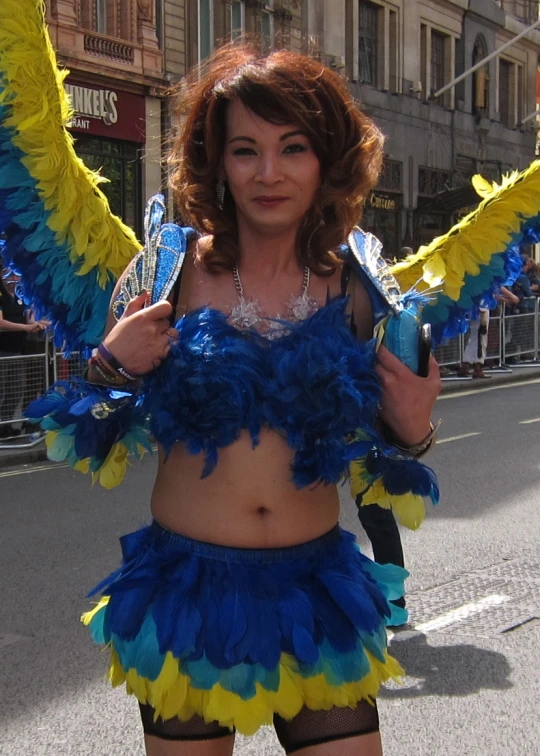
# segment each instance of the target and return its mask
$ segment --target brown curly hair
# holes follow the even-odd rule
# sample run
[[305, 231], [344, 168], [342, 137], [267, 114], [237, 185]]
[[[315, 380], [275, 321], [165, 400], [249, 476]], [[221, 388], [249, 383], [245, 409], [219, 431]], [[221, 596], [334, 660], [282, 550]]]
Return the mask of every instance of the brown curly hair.
[[232, 270], [237, 260], [237, 228], [234, 202], [227, 188], [222, 210], [217, 204], [216, 188], [226, 136], [226, 111], [228, 103], [237, 98], [255, 114], [272, 123], [283, 125], [293, 123], [307, 135], [320, 163], [322, 184], [298, 234], [296, 248], [301, 265], [307, 265], [318, 275], [331, 274], [336, 268], [338, 259], [334, 253], [360, 219], [365, 200], [378, 178], [382, 160], [383, 137], [371, 119], [357, 107], [344, 80], [340, 76], [312, 58], [282, 49], [262, 58], [252, 46], [232, 44], [218, 49], [200, 70], [195, 71], [179, 86], [175, 108], [178, 119], [185, 118], [179, 134], [174, 140], [169, 160], [171, 167], [171, 185], [183, 219], [202, 233], [211, 237], [197, 254], [209, 271]]

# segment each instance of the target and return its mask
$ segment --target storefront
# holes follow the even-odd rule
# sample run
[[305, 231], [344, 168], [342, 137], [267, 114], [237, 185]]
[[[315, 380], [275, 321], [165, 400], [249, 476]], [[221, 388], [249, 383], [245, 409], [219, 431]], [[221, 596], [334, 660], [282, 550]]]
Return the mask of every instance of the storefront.
[[375, 235], [383, 243], [383, 253], [386, 258], [393, 259], [398, 258], [401, 246], [401, 223], [403, 203], [403, 198], [401, 194], [376, 190], [371, 192], [367, 200], [361, 225], [363, 229]]
[[123, 219], [125, 223], [135, 230], [140, 239], [142, 235], [142, 162], [146, 137], [145, 96], [120, 90], [116, 81], [100, 85], [84, 83], [77, 77], [69, 77], [66, 84], [66, 90], [71, 98], [74, 115], [68, 127], [75, 137], [75, 150], [88, 167], [98, 171], [110, 181], [100, 186], [109, 201], [112, 211]]

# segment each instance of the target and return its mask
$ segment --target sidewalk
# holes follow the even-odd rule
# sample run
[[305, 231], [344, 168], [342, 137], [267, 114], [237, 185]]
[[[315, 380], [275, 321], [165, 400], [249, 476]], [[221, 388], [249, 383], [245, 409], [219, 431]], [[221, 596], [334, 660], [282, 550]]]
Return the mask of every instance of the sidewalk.
[[[485, 380], [479, 379], [460, 379], [456, 377], [443, 377], [442, 393], [460, 393], [458, 392], [480, 390], [500, 385], [517, 383], [528, 380], [540, 379], [540, 364], [532, 366], [513, 366], [510, 371], [489, 373], [491, 378]], [[44, 440], [28, 448], [21, 447], [14, 441], [10, 444], [10, 448], [3, 448], [0, 443], [0, 469], [18, 468], [24, 466], [47, 461], [47, 457]]]
[[493, 386], [516, 383], [540, 378], [540, 363], [532, 365], [523, 364], [515, 365], [501, 373], [499, 369], [492, 371], [486, 369], [486, 375], [490, 375], [489, 379], [476, 379], [468, 378], [464, 379], [450, 376], [443, 378], [443, 382], [442, 393], [455, 393], [465, 391], [471, 391], [488, 388]]

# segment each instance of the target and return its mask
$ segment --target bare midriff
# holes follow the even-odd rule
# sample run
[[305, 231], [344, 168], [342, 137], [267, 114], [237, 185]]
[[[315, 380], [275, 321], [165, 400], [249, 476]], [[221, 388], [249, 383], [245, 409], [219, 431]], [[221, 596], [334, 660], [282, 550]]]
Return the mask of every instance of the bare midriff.
[[161, 449], [158, 473], [152, 496], [151, 507], [153, 518], [165, 528], [197, 540], [227, 546], [243, 548], [273, 548], [300, 544], [319, 537], [333, 528], [339, 518], [339, 501], [336, 486], [319, 485], [298, 489], [291, 480], [290, 466], [293, 453], [282, 436], [270, 430], [264, 430], [259, 443], [254, 449], [248, 433], [244, 431], [238, 441], [219, 451], [218, 463], [213, 472], [205, 478], [201, 478], [204, 462], [203, 455], [195, 456], [189, 454], [181, 444], [175, 445], [166, 460]]

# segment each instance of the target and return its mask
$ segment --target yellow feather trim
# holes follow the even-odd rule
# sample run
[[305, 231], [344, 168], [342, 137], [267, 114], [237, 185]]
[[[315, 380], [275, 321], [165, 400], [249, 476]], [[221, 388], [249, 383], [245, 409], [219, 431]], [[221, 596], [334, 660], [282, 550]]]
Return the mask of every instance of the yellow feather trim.
[[491, 184], [481, 177], [473, 176], [473, 184], [483, 199], [478, 208], [464, 218], [446, 234], [433, 240], [429, 245], [420, 248], [417, 253], [391, 267], [400, 284], [402, 291], [406, 291], [422, 280], [416, 287], [421, 291], [441, 283], [443, 293], [455, 301], [459, 300], [466, 273], [477, 273], [480, 265], [487, 265], [492, 255], [505, 249], [514, 234], [519, 232], [524, 218], [535, 217], [540, 211], [540, 160], [534, 160], [528, 169], [520, 173], [514, 172], [503, 178], [500, 185]]
[[125, 682], [127, 692], [134, 695], [142, 703], [149, 703], [164, 720], [176, 717], [186, 722], [195, 715], [201, 716], [206, 722], [218, 721], [222, 727], [236, 728], [243, 735], [253, 735], [261, 726], [271, 724], [275, 713], [287, 719], [292, 719], [304, 705], [314, 710], [327, 710], [335, 706], [353, 707], [361, 700], [374, 699], [382, 683], [390, 679], [398, 680], [405, 674], [397, 661], [385, 653], [385, 660], [383, 664], [366, 651], [372, 671], [360, 681], [336, 686], [329, 685], [323, 674], [304, 679], [297, 671], [295, 658], [283, 653], [279, 664], [280, 684], [276, 692], [265, 690], [260, 684], [256, 684], [256, 694], [252, 699], [244, 700], [237, 695], [224, 689], [218, 684], [208, 691], [190, 688], [189, 678], [181, 671], [181, 664], [168, 651], [160, 675], [153, 681], [140, 677], [133, 668], [124, 673], [116, 652], [112, 651], [108, 678], [115, 687]]
[[92, 609], [86, 612], [81, 615], [81, 621], [85, 626], [89, 625], [96, 614], [97, 614], [108, 605], [110, 598], [109, 596], [104, 596], [100, 598], [100, 599]]
[[68, 72], [59, 70], [44, 18], [44, 3], [40, 0], [0, 0], [0, 69], [5, 87], [0, 96], [0, 105], [7, 105], [12, 109], [6, 125], [14, 130], [13, 142], [25, 155], [24, 164], [37, 183], [40, 195], [50, 215], [47, 222], [59, 244], [67, 244], [71, 261], [81, 263], [80, 275], [97, 267], [100, 286], [106, 286], [110, 273], [116, 279], [141, 247], [132, 230], [111, 213], [107, 199], [98, 186], [105, 179], [86, 167], [74, 150], [72, 137], [65, 125], [70, 116], [70, 102], [62, 84]]
[[400, 524], [412, 530], [418, 529], [426, 517], [426, 509], [423, 497], [412, 494], [397, 496], [392, 495], [387, 492], [380, 478], [372, 480], [360, 460], [354, 460], [350, 466], [350, 487], [353, 498], [362, 495], [361, 506], [368, 506], [376, 504], [383, 508], [391, 510]]
[[99, 481], [100, 485], [107, 489], [111, 489], [119, 485], [125, 476], [127, 470], [128, 460], [128, 448], [121, 442], [117, 442], [111, 449], [107, 457], [101, 466], [98, 471], [92, 473], [92, 483]]

